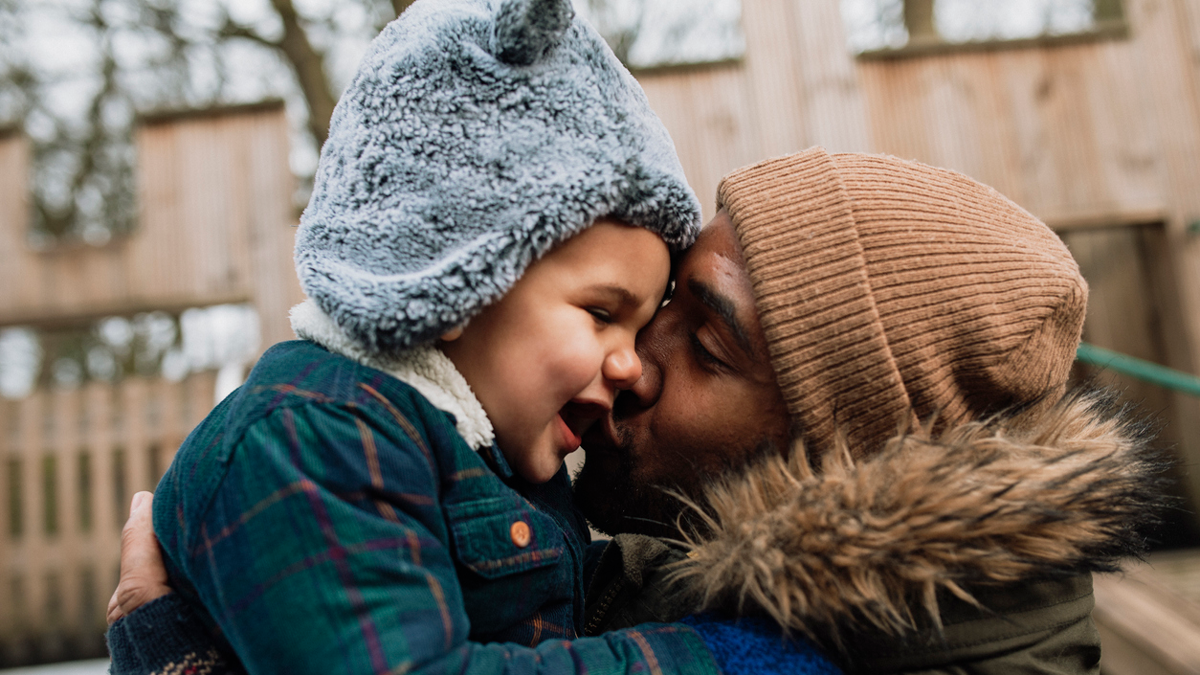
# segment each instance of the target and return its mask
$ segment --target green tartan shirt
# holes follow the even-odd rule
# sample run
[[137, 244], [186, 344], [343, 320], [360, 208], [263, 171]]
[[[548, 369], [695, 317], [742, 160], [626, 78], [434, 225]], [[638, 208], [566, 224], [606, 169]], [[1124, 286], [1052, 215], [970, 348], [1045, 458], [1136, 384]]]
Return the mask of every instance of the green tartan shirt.
[[[565, 470], [544, 486], [529, 485], [514, 476], [497, 448], [477, 454], [456, 434], [454, 419], [401, 381], [302, 340], [278, 344], [262, 357], [243, 387], [222, 402], [186, 440], [155, 493], [154, 520], [172, 583], [218, 639], [250, 673], [717, 673], [710, 653], [694, 629], [678, 624], [655, 624], [577, 640], [583, 619], [582, 554], [588, 538], [585, 523], [572, 506]], [[529, 527], [529, 542], [519, 547], [510, 530], [517, 521]]]

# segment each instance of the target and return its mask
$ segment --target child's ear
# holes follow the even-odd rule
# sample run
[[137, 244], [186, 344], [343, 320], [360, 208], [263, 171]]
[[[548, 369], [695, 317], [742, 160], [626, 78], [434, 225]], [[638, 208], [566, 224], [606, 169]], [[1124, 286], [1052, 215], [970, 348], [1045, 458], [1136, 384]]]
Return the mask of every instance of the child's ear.
[[464, 330], [464, 326], [458, 326], [442, 334], [439, 339], [443, 342], [452, 342], [458, 339], [462, 336]]

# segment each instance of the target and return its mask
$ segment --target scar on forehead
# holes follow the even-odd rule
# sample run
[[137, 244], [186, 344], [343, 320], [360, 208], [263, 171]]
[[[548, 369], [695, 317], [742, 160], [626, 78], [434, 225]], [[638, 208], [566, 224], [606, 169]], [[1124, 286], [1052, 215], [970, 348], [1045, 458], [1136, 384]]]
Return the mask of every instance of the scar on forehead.
[[693, 278], [688, 280], [689, 291], [696, 297], [698, 301], [716, 314], [726, 326], [742, 350], [748, 355], [755, 356], [757, 353], [749, 334], [742, 322], [738, 318], [734, 301], [702, 281]]

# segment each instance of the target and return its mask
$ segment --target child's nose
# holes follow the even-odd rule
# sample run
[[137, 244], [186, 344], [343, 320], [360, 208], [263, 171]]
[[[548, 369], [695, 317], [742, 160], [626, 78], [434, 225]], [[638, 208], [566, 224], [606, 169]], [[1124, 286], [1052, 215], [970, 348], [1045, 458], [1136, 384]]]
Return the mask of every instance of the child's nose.
[[611, 382], [619, 389], [631, 389], [641, 376], [641, 363], [632, 344], [609, 352], [604, 362], [603, 373], [604, 377]]

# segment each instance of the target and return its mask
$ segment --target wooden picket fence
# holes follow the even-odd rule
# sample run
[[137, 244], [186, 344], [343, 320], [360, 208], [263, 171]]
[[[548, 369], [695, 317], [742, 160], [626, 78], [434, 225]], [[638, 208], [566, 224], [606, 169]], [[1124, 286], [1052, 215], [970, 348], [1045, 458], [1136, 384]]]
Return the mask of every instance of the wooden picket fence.
[[104, 655], [105, 608], [117, 580], [121, 529], [134, 491], [152, 490], [187, 433], [204, 417], [213, 405], [214, 373], [205, 371], [175, 383], [160, 379], [128, 378], [117, 384], [93, 382], [78, 388], [38, 392], [22, 400], [0, 403], [0, 665]]
[[[0, 277], [0, 327], [77, 328], [100, 318], [241, 302], [254, 308], [260, 320], [263, 347], [292, 337], [286, 310], [302, 298], [292, 267], [291, 251], [297, 215], [292, 200], [295, 184], [288, 165], [287, 122], [281, 102], [143, 118], [137, 130], [139, 221], [136, 230], [101, 247], [63, 246], [44, 251], [27, 247], [29, 142], [18, 133], [0, 137]], [[70, 389], [39, 389], [23, 400], [0, 401], [0, 667], [104, 655], [104, 611], [117, 579], [121, 527], [134, 491], [152, 489], [186, 435], [213, 406], [215, 373], [205, 371], [178, 382], [128, 377], [116, 383], [92, 382]]]

